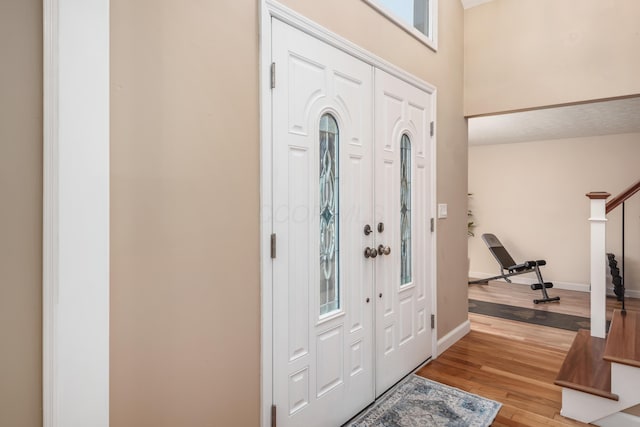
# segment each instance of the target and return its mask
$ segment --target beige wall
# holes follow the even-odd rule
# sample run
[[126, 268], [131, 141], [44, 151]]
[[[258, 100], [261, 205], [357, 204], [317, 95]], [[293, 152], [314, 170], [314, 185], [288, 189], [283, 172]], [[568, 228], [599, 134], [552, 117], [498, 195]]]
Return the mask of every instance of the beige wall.
[[[258, 48], [258, 13], [256, 0], [225, 0], [210, 2], [167, 0], [140, 1], [112, 0], [111, 21], [112, 101], [111, 150], [112, 160], [111, 279], [111, 426], [257, 425], [259, 417], [259, 368], [260, 344]], [[440, 2], [440, 51], [435, 54], [360, 1], [289, 0], [287, 5], [438, 87], [438, 200], [449, 204], [450, 217], [438, 224], [438, 281], [439, 333], [440, 337], [467, 319], [467, 289], [464, 268], [467, 243], [465, 233], [467, 151], [466, 124], [462, 111], [463, 11], [459, 2]]]
[[257, 0], [186, 1], [182, 0], [111, 0], [111, 427], [214, 426], [257, 426], [259, 418], [260, 303], [259, 242], [258, 29]]
[[33, 427], [42, 426], [42, 326], [42, 96], [42, 2], [38, 0], [11, 0], [0, 3], [0, 51], [3, 55], [0, 70], [0, 328], [0, 426]]
[[441, 337], [467, 320], [467, 296], [466, 273], [461, 266], [466, 265], [466, 228], [467, 128], [463, 113], [463, 10], [460, 1], [440, 1], [439, 6], [439, 51], [435, 53], [382, 16], [363, 1], [328, 0], [321, 2], [314, 0], [287, 0], [283, 2], [293, 9], [375, 54], [437, 87], [437, 203], [448, 203], [449, 217], [438, 221], [437, 259], [438, 269], [438, 336]]
[[473, 115], [640, 93], [640, 33], [637, 28], [640, 14], [640, 2], [633, 0], [604, 1], [600, 0], [496, 0], [465, 11], [465, 115]]
[[[639, 179], [637, 162], [640, 157], [640, 133], [512, 144], [475, 146], [469, 148], [469, 190], [473, 195], [470, 200], [470, 208], [474, 214], [476, 236], [469, 239], [469, 254], [471, 262], [471, 272], [498, 274], [497, 264], [480, 238], [480, 234], [489, 232], [497, 235], [516, 261], [531, 259], [546, 259], [548, 263], [543, 272], [545, 279], [549, 281], [588, 284], [590, 275], [589, 201], [585, 194], [592, 191], [605, 191], [616, 195]], [[626, 280], [628, 289], [640, 292], [640, 241], [632, 236], [640, 236], [640, 194], [626, 203], [627, 253]], [[619, 208], [608, 215], [607, 234], [607, 248], [620, 256], [621, 213]]]

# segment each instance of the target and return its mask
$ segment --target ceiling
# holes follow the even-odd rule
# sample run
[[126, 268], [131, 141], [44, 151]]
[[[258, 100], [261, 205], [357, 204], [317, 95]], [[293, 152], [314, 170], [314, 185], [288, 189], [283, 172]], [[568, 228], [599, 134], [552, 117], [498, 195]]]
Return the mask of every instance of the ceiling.
[[495, 115], [470, 118], [468, 122], [469, 145], [501, 144], [534, 141], [640, 132], [640, 97], [629, 98], [549, 108]]

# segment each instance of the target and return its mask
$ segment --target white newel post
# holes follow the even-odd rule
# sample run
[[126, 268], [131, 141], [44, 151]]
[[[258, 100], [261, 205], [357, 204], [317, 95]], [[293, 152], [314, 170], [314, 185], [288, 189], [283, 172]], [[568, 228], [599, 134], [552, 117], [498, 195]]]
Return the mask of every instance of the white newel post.
[[611, 194], [604, 192], [591, 192], [586, 195], [590, 200], [590, 225], [591, 247], [590, 270], [591, 287], [590, 291], [591, 317], [591, 336], [601, 338], [605, 338], [606, 334], [606, 264], [605, 257], [606, 249], [605, 245], [606, 231], [606, 200]]

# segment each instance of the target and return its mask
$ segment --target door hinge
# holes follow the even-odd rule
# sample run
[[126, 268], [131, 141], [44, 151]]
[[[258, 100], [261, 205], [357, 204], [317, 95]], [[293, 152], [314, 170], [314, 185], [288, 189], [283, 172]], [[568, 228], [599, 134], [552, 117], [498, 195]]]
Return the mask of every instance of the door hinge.
[[271, 89], [274, 89], [276, 85], [276, 66], [275, 62], [272, 62], [270, 71], [271, 83]]
[[435, 123], [436, 122], [432, 121], [430, 123], [430, 136], [434, 136], [435, 128]]
[[276, 409], [276, 405], [272, 405], [271, 408], [271, 427], [277, 427]]
[[270, 255], [272, 259], [275, 259], [276, 257], [276, 234], [274, 233], [272, 233], [270, 239], [271, 237], [270, 244]]
[[433, 314], [431, 314], [431, 329], [434, 329], [435, 327], [435, 315]]
[[433, 232], [435, 231], [435, 223], [434, 218], [430, 218], [430, 231]]

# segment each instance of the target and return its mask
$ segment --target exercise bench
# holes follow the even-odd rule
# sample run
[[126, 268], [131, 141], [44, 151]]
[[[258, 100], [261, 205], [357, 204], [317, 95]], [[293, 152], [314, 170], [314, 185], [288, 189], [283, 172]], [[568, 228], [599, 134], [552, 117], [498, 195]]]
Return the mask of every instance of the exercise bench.
[[543, 298], [533, 300], [534, 304], [559, 301], [561, 297], [549, 297], [546, 289], [554, 287], [552, 282], [544, 282], [539, 267], [546, 265], [546, 260], [529, 261], [519, 264], [515, 262], [506, 249], [495, 235], [487, 233], [482, 235], [481, 237], [500, 266], [501, 274], [496, 276], [484, 279], [469, 281], [468, 284], [486, 284], [490, 281], [494, 280], [503, 279], [508, 283], [512, 283], [509, 277], [526, 273], [535, 272], [539, 282], [531, 285], [531, 290], [541, 290]]

